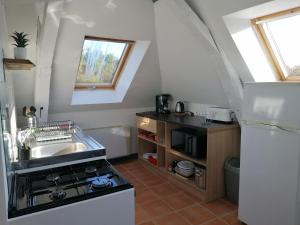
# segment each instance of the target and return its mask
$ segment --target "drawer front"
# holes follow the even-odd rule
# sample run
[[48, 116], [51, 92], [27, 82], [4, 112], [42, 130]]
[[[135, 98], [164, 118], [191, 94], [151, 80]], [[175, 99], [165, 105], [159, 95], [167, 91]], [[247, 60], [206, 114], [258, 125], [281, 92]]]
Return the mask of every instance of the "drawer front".
[[143, 117], [137, 117], [137, 127], [144, 130], [151, 132], [156, 134], [157, 132], [157, 121], [149, 118]]

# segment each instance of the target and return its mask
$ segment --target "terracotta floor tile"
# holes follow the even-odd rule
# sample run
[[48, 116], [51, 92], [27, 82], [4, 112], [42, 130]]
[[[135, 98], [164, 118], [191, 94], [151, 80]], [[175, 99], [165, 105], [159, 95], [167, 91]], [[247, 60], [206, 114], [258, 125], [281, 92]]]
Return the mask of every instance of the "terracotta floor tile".
[[155, 176], [150, 176], [146, 178], [148, 179], [141, 179], [144, 185], [145, 184], [147, 186], [151, 187], [154, 186], [165, 183], [168, 181], [164, 179], [154, 175]]
[[198, 204], [184, 209], [178, 212], [181, 215], [188, 220], [191, 224], [196, 225], [198, 225], [206, 222], [216, 217], [215, 215], [214, 215], [209, 211], [200, 205]]
[[154, 225], [154, 223], [150, 221], [151, 222], [142, 223], [139, 225]]
[[132, 174], [126, 171], [127, 172], [120, 172], [122, 176], [123, 176], [129, 181], [133, 180], [131, 179], [136, 179]]
[[113, 166], [120, 172], [127, 172], [128, 171], [124, 165], [122, 164], [118, 164]]
[[225, 199], [221, 199], [210, 203], [203, 203], [201, 197], [185, 191], [174, 183], [174, 184], [148, 168], [137, 160], [126, 163], [119, 164], [115, 166], [118, 171], [134, 185], [136, 193], [136, 225], [220, 225], [242, 225], [242, 223], [237, 220], [237, 206], [231, 203]]
[[221, 198], [220, 201], [222, 201], [228, 205], [231, 205], [233, 208], [238, 209], [238, 208], [237, 204], [235, 204], [224, 198]]
[[164, 215], [171, 212], [172, 210], [171, 208], [162, 201], [160, 200], [155, 200], [141, 205], [142, 207], [147, 213], [149, 215], [152, 217], [155, 217]]
[[125, 169], [129, 170], [133, 170], [137, 169], [144, 168], [144, 167], [140, 162], [136, 161], [132, 162], [131, 162], [123, 164], [122, 165]]
[[137, 180], [138, 179], [142, 181], [149, 181], [151, 179], [161, 179], [161, 177], [155, 174], [151, 174], [153, 173], [139, 177], [135, 176]]
[[190, 192], [184, 191], [185, 194], [194, 199], [199, 203], [202, 203], [203, 201], [203, 200], [199, 195], [191, 194]]
[[139, 224], [150, 221], [151, 217], [146, 213], [144, 209], [142, 209], [140, 205], [137, 204], [135, 210], [135, 218], [136, 224]]
[[179, 190], [170, 183], [163, 183], [165, 184], [161, 184], [154, 186], [153, 185], [150, 189], [156, 194], [162, 196], [167, 196], [178, 192]]
[[158, 200], [158, 197], [149, 189], [143, 189], [141, 190], [137, 189], [136, 192], [136, 202], [141, 204], [144, 203], [155, 200]]
[[218, 200], [208, 203], [203, 203], [203, 206], [207, 208], [212, 211], [212, 212], [218, 216], [221, 216], [225, 214], [235, 210], [236, 208], [235, 206], [222, 200]]
[[141, 168], [129, 170], [128, 171], [132, 173], [132, 174], [138, 178], [143, 178], [144, 176], [155, 175], [154, 173], [150, 171], [146, 168], [143, 167]]
[[167, 215], [166, 215], [159, 218], [155, 220], [154, 221], [156, 225], [188, 225], [190, 224], [181, 217], [181, 216], [176, 213], [172, 213]]
[[216, 219], [207, 223], [202, 224], [205, 225], [203, 224], [207, 225], [228, 225], [226, 223], [218, 219]]
[[129, 179], [129, 181], [133, 186], [134, 184], [135, 189], [141, 190], [146, 188], [146, 186], [141, 182], [137, 179], [135, 178], [131, 178], [133, 179]]
[[178, 192], [178, 193], [167, 196], [162, 196], [163, 200], [171, 207], [176, 210], [184, 208], [192, 205], [196, 203], [196, 201], [197, 200], [193, 199], [182, 192]]
[[221, 218], [229, 224], [232, 225], [242, 225], [242, 224], [238, 219], [238, 212], [237, 211], [233, 212]]

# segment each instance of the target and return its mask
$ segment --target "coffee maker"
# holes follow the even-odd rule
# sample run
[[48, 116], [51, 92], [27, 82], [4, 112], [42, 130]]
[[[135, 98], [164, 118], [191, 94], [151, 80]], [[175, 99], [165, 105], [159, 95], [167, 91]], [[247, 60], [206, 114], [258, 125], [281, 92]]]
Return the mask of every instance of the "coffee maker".
[[160, 94], [162, 95], [157, 95], [156, 98], [156, 113], [165, 114], [169, 114], [170, 112], [170, 110], [168, 108], [168, 101], [171, 96], [172, 95], [166, 94]]

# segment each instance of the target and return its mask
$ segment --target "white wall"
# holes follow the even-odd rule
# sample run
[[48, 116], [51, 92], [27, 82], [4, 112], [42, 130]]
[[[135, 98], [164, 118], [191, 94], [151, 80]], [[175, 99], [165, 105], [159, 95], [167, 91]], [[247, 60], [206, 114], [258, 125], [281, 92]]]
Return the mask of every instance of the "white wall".
[[[6, 179], [6, 171], [4, 151], [3, 141], [1, 141], [0, 146], [0, 176], [0, 224], [6, 225], [7, 215], [7, 206], [5, 203], [8, 201], [7, 194], [8, 193]], [[4, 37], [7, 35], [6, 31], [5, 14], [4, 6], [2, 0], [0, 0], [0, 50], [5, 49], [6, 39], [8, 38]], [[2, 53], [0, 53], [0, 82], [3, 82], [4, 73], [2, 67], [3, 69]], [[2, 127], [0, 130], [1, 130], [2, 133]], [[1, 139], [3, 138], [2, 136]]]
[[[75, 121], [84, 129], [117, 126], [124, 126], [135, 127], [135, 113], [154, 109], [155, 101], [155, 95], [161, 92], [161, 80], [155, 35], [153, 2], [149, 0], [117, 0], [113, 1], [97, 0], [92, 0], [84, 1], [78, 0], [68, 1], [64, 8], [63, 15], [60, 22], [59, 32], [53, 64], [53, 69], [50, 96], [50, 105], [49, 120], [59, 120], [70, 119]], [[116, 38], [132, 40], [149, 40], [151, 43], [122, 103], [94, 105], [71, 105], [71, 101], [80, 57], [84, 38], [85, 35]], [[114, 151], [113, 156], [123, 155], [124, 150], [115, 148], [117, 149], [108, 149]], [[135, 143], [135, 138], [132, 134], [132, 142]], [[135, 145], [132, 152], [135, 152]]]
[[224, 51], [228, 57], [230, 61], [236, 70], [242, 81], [254, 81], [252, 77], [248, 68], [242, 58], [232, 38], [223, 21], [223, 16], [230, 14], [234, 12], [254, 6], [268, 1], [270, 0], [242, 0], [244, 1], [236, 0], [219, 1], [217, 0], [185, 0], [193, 9], [205, 22], [211, 30], [217, 42]]
[[[109, 151], [109, 156], [112, 157], [124, 156], [124, 150], [131, 154], [137, 152], [136, 147], [136, 133], [135, 129], [136, 125], [136, 112], [152, 111], [156, 108], [150, 107], [143, 108], [115, 109], [110, 109], [98, 111], [73, 112], [65, 113], [58, 113], [49, 115], [49, 120], [71, 120], [75, 121], [81, 128], [85, 130], [89, 130], [94, 129], [92, 133], [95, 138], [102, 144], [106, 147], [108, 147], [107, 151]], [[120, 142], [119, 138], [115, 135], [109, 136], [98, 128], [108, 128], [111, 127], [129, 127], [131, 130], [131, 145], [130, 145], [132, 149], [128, 150], [126, 145], [122, 149], [122, 146], [118, 144]], [[116, 140], [116, 144], [111, 144], [114, 137]], [[108, 143], [108, 146], [105, 146], [105, 143]]]
[[[85, 111], [122, 108], [132, 108], [150, 106], [154, 106], [154, 96], [161, 91], [161, 81], [155, 36], [153, 3], [149, 0], [117, 0], [113, 1], [99, 0], [89, 0], [85, 1], [77, 0], [73, 0], [66, 3], [60, 24], [59, 35], [57, 41], [56, 52], [54, 57], [50, 101], [50, 113], [74, 112]], [[71, 101], [84, 38], [85, 35], [116, 38], [134, 40], [150, 40], [151, 44], [122, 103], [112, 104], [91, 105], [79, 106], [71, 105]]]
[[[154, 16], [153, 2], [149, 0], [116, 0], [112, 1], [102, 0], [74, 0], [72, 1], [65, 1], [62, 12], [62, 18], [59, 25], [59, 32], [56, 45], [53, 63], [48, 66], [52, 68], [49, 113], [49, 120], [62, 120], [69, 119], [73, 120], [85, 129], [115, 126], [124, 126], [135, 127], [135, 113], [140, 111], [153, 110], [155, 103], [155, 95], [161, 92], [161, 80], [155, 35]], [[72, 106], [71, 102], [78, 65], [82, 48], [84, 35], [89, 35], [133, 40], [150, 41], [150, 45], [122, 103], [92, 105]], [[10, 31], [17, 29], [27, 32], [34, 38], [37, 27], [37, 1], [6, 1]], [[32, 105], [34, 100], [34, 95], [43, 94], [41, 89], [41, 93], [34, 93], [34, 76], [35, 71], [18, 73], [15, 84], [16, 88], [16, 98], [20, 113], [20, 109], [25, 105]], [[28, 58], [35, 62], [35, 46], [30, 46]], [[53, 13], [53, 20], [57, 19], [55, 13]]]
[[257, 18], [264, 15], [267, 15], [296, 7], [300, 5], [300, 0], [291, 0], [287, 1], [283, 0], [275, 0], [277, 1], [272, 1], [239, 11], [232, 14], [226, 15], [223, 19], [237, 46], [255, 81], [258, 82], [270, 82], [279, 81], [279, 77], [275, 69], [269, 61], [264, 49], [261, 44], [260, 40], [259, 40], [251, 22], [252, 19]]
[[[8, 33], [11, 35], [14, 31], [20, 32], [24, 32], [28, 34], [29, 44], [27, 47], [27, 58], [35, 63], [36, 61], [36, 33], [37, 15], [33, 4], [20, 4], [11, 3], [7, 1], [5, 5], [7, 25]], [[17, 108], [17, 112], [19, 116], [20, 120], [22, 120], [22, 110], [23, 106], [29, 106], [34, 105], [34, 96], [35, 74], [35, 69], [27, 71], [7, 71], [8, 74], [12, 76], [15, 93], [15, 99]], [[9, 42], [9, 46], [7, 54], [7, 57], [12, 58], [14, 57], [13, 51], [14, 45], [12, 47], [13, 39], [9, 37], [8, 42]]]
[[169, 93], [173, 96], [174, 101], [179, 100], [190, 102], [205, 104], [219, 105], [224, 107], [228, 107], [228, 102], [220, 80], [218, 76], [219, 65], [214, 60], [212, 56], [215, 55], [215, 50], [202, 34], [191, 28], [193, 22], [188, 23], [186, 18], [169, 5], [173, 4], [169, 1], [161, 0], [155, 3], [155, 15], [157, 39], [159, 50], [159, 55], [162, 78], [162, 91]]

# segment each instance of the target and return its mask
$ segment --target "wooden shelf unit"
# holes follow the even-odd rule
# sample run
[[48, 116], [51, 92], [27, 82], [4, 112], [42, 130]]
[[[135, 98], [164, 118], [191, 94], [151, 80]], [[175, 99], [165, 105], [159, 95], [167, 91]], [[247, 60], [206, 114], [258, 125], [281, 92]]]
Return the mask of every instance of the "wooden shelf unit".
[[[138, 134], [137, 139], [138, 153], [139, 157], [149, 166], [160, 171], [165, 173], [164, 175], [169, 179], [178, 182], [182, 188], [193, 191], [197, 190], [199, 194], [206, 203], [223, 197], [225, 193], [224, 180], [224, 163], [227, 158], [241, 155], [240, 154], [240, 128], [238, 124], [231, 124], [217, 127], [205, 128], [207, 136], [206, 159], [197, 159], [175, 150], [171, 148], [171, 130], [176, 128], [187, 127], [179, 124], [161, 121], [144, 117], [137, 116], [137, 122]], [[198, 187], [193, 179], [187, 179], [177, 174], [168, 171], [168, 166], [175, 160], [187, 160], [195, 163], [197, 167], [206, 168], [206, 188], [205, 190]], [[157, 152], [157, 167], [143, 159], [143, 154], [147, 152]], [[139, 130], [145, 130], [154, 133], [157, 137], [158, 141], [151, 140], [139, 135]], [[193, 127], [195, 129], [204, 129], [200, 127], [197, 128]]]
[[[165, 129], [164, 123], [160, 123], [159, 121], [155, 121], [147, 118], [137, 118], [137, 124], [139, 124], [138, 129], [137, 141], [138, 151], [139, 158], [145, 161], [151, 165], [155, 166], [143, 158], [143, 154], [146, 153], [153, 153], [153, 152], [157, 153], [157, 167], [165, 167], [165, 141], [164, 137]], [[155, 135], [157, 135], [158, 139], [157, 141], [143, 136], [141, 135], [141, 131], [143, 131], [151, 133]]]
[[196, 164], [206, 167], [207, 163], [206, 165], [206, 159], [197, 159], [184, 154], [178, 151], [171, 149], [169, 149], [168, 148], [167, 153], [172, 154], [177, 156], [181, 159], [184, 159], [195, 163]]
[[6, 69], [9, 70], [31, 70], [36, 65], [29, 60], [23, 59], [14, 59], [4, 58], [3, 61], [4, 64]]

